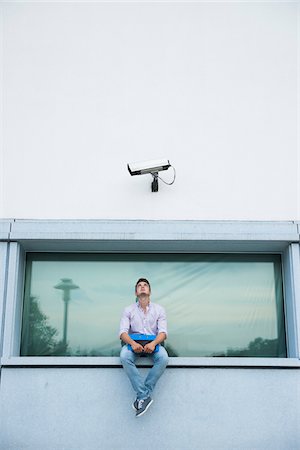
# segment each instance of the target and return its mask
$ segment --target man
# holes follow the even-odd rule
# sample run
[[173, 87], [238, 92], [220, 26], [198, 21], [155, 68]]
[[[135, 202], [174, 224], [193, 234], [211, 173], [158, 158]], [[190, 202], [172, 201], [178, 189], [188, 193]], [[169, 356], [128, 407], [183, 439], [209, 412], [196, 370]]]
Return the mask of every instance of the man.
[[[154, 388], [158, 380], [163, 373], [168, 363], [168, 355], [164, 347], [160, 345], [167, 338], [167, 324], [165, 311], [163, 307], [157, 304], [150, 302], [151, 287], [149, 281], [144, 278], [140, 278], [137, 282], [135, 288], [135, 292], [138, 300], [136, 303], [126, 307], [123, 313], [120, 324], [120, 338], [125, 344], [131, 344], [131, 349], [126, 345], [122, 347], [120, 356], [122, 364], [136, 394], [136, 399], [132, 405], [136, 412], [136, 417], [143, 415], [147, 410], [153, 401], [151, 397]], [[153, 366], [149, 371], [144, 381], [135, 364], [137, 358], [141, 354], [151, 356], [153, 360]], [[143, 346], [132, 339], [128, 334], [139, 334], [156, 335], [155, 339]], [[158, 344], [158, 351], [154, 350]]]

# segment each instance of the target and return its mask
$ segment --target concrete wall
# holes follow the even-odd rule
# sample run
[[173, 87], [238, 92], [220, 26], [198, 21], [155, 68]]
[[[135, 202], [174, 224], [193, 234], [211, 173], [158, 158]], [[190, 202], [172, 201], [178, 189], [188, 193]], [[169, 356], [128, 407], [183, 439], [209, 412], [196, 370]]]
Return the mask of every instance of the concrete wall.
[[[299, 2], [272, 1], [244, 2], [32, 2], [2, 2], [3, 78], [2, 203], [0, 217], [33, 218], [76, 218], [248, 220], [294, 220], [299, 218], [299, 162], [297, 158], [297, 110], [299, 106], [297, 91], [299, 40], [297, 29]], [[150, 193], [151, 176], [130, 177], [126, 167], [127, 162], [159, 158], [168, 157], [177, 170], [177, 181], [170, 187], [160, 183], [160, 193]], [[170, 170], [162, 175], [168, 180], [173, 179]]]
[[[298, 450], [300, 439], [300, 363], [299, 359], [300, 301], [300, 284], [299, 223], [246, 223], [156, 222], [154, 226], [151, 222], [51, 221], [18, 221], [1, 223], [2, 239], [7, 240], [10, 251], [6, 252], [6, 243], [1, 246], [2, 274], [9, 257], [8, 276], [0, 277], [0, 287], [6, 300], [3, 304], [5, 315], [4, 345], [1, 359], [0, 398], [0, 450], [99, 450], [112, 450], [133, 448], [173, 450], [218, 450]], [[163, 251], [184, 251], [187, 247], [193, 251], [246, 251], [279, 252], [283, 253], [287, 334], [289, 358], [172, 358], [154, 393], [154, 403], [144, 417], [136, 419], [131, 404], [134, 399], [134, 393], [117, 357], [18, 357], [21, 322], [22, 287], [20, 281], [24, 266], [22, 249], [40, 251], [60, 249], [66, 251], [103, 250], [103, 244], [106, 251], [116, 251], [121, 244], [124, 252], [136, 245], [140, 251], [159, 248]]]
[[298, 370], [218, 369], [167, 369], [157, 386], [153, 404], [147, 414], [137, 419], [131, 406], [134, 396], [123, 371], [117, 368], [95, 369], [6, 369], [2, 369], [1, 384], [1, 450], [76, 450], [80, 449], [93, 450], [118, 449], [131, 450], [135, 448], [172, 450], [212, 450], [298, 450], [300, 439], [300, 382]]

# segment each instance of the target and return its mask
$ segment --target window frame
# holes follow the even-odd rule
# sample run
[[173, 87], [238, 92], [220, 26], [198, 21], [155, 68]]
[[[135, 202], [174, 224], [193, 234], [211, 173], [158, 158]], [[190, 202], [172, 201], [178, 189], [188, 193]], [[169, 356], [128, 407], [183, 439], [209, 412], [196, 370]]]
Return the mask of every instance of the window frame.
[[[12, 231], [10, 241], [7, 245], [7, 257], [8, 261], [3, 349], [1, 360], [1, 366], [13, 367], [120, 367], [119, 357], [107, 357], [63, 356], [59, 357], [19, 356], [20, 348], [26, 252], [54, 252], [75, 253], [79, 252], [128, 253], [150, 252], [187, 253], [248, 253], [281, 254], [283, 285], [286, 339], [287, 343], [287, 358], [217, 357], [170, 357], [169, 367], [231, 367], [300, 368], [299, 354], [300, 306], [300, 259], [299, 234], [293, 234], [293, 240], [289, 229], [288, 240], [286, 230], [275, 235], [276, 226], [263, 224], [265, 233], [258, 236], [256, 227], [250, 223], [239, 225], [239, 233], [234, 229], [236, 224], [228, 224], [224, 234], [224, 223], [207, 224], [191, 222], [169, 221], [159, 225], [159, 239], [157, 239], [157, 230], [149, 235], [144, 222], [110, 221], [111, 227], [107, 230], [108, 221], [77, 221], [65, 221], [62, 225], [39, 221], [34, 221], [38, 229], [28, 231], [28, 226], [33, 224], [31, 220]], [[96, 224], [92, 222], [97, 222], [98, 230], [92, 237], [87, 231]], [[124, 226], [136, 231], [134, 233], [120, 233]], [[137, 231], [139, 225], [143, 229], [143, 240]], [[141, 366], [150, 364], [145, 358], [141, 358]], [[60, 230], [59, 235], [55, 234], [53, 224]], [[195, 225], [202, 226], [202, 230], [195, 230]], [[146, 225], [153, 227], [153, 222], [149, 221]], [[120, 231], [112, 233], [113, 226]], [[202, 233], [204, 224], [206, 228], [206, 234]], [[181, 233], [177, 230], [181, 226]]]

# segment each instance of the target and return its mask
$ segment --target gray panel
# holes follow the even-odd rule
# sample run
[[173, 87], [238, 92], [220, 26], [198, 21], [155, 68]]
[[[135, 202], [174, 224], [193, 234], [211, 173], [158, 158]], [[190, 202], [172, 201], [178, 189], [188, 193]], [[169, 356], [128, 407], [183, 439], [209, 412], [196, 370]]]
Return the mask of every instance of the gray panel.
[[285, 307], [286, 326], [287, 344], [288, 356], [292, 358], [299, 358], [299, 353], [300, 349], [299, 345], [300, 323], [299, 315], [300, 305], [300, 285], [299, 281], [300, 271], [299, 244], [291, 244], [286, 250], [283, 255], [283, 279], [284, 285]]
[[8, 240], [11, 227], [11, 225], [12, 221], [8, 219], [9, 220], [0, 220], [0, 240]]
[[4, 326], [4, 320], [5, 316], [4, 312], [5, 310], [6, 290], [7, 274], [8, 252], [8, 244], [6, 243], [0, 242], [0, 357], [2, 353], [3, 340]]
[[206, 240], [196, 240], [192, 241], [184, 240], [176, 240], [172, 241], [168, 240], [125, 240], [110, 240], [112, 239], [91, 241], [89, 240], [59, 240], [55, 239], [47, 240], [24, 240], [20, 239], [19, 242], [25, 251], [32, 251], [45, 252], [45, 251], [56, 252], [133, 252], [137, 253], [142, 252], [156, 253], [165, 252], [182, 252], [186, 253], [205, 252], [256, 252], [283, 252], [290, 242], [285, 241], [258, 241], [250, 240], [246, 241]]
[[132, 450], [132, 448], [174, 450], [220, 449], [225, 450], [299, 450], [300, 434], [299, 422], [300, 406], [300, 379], [298, 370], [218, 369], [167, 369], [157, 386], [154, 396], [154, 403], [145, 415], [137, 419], [131, 406], [134, 396], [123, 369], [2, 369], [1, 396], [1, 450], [86, 450], [113, 449]]
[[229, 240], [234, 241], [238, 240], [277, 241], [299, 241], [299, 236], [297, 226], [294, 222], [253, 222], [225, 221], [221, 222], [215, 221], [171, 221], [111, 220], [17, 220], [12, 223], [11, 240], [26, 240], [47, 239], [70, 240], [76, 239], [83, 240], [148, 240], [186, 240], [190, 241], [197, 240]]
[[5, 323], [3, 345], [3, 356], [6, 357], [13, 355], [18, 355], [19, 351], [21, 328], [22, 298], [23, 292], [23, 283], [25, 267], [25, 261], [24, 252], [18, 243], [10, 243], [9, 252], [9, 260], [7, 282], [7, 295], [5, 313]]

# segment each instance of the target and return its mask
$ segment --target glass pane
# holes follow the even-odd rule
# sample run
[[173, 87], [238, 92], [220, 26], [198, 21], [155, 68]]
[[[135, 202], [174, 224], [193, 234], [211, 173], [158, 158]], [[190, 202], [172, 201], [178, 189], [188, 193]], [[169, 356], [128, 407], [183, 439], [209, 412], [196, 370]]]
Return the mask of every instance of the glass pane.
[[150, 281], [152, 289], [151, 300], [164, 306], [167, 312], [169, 336], [165, 344], [170, 356], [221, 356], [286, 357], [281, 268], [280, 255], [198, 254], [29, 254], [27, 258], [22, 334], [21, 355], [119, 356], [120, 346], [118, 335], [120, 317], [124, 308], [135, 301], [134, 286], [138, 277], [146, 277]]

